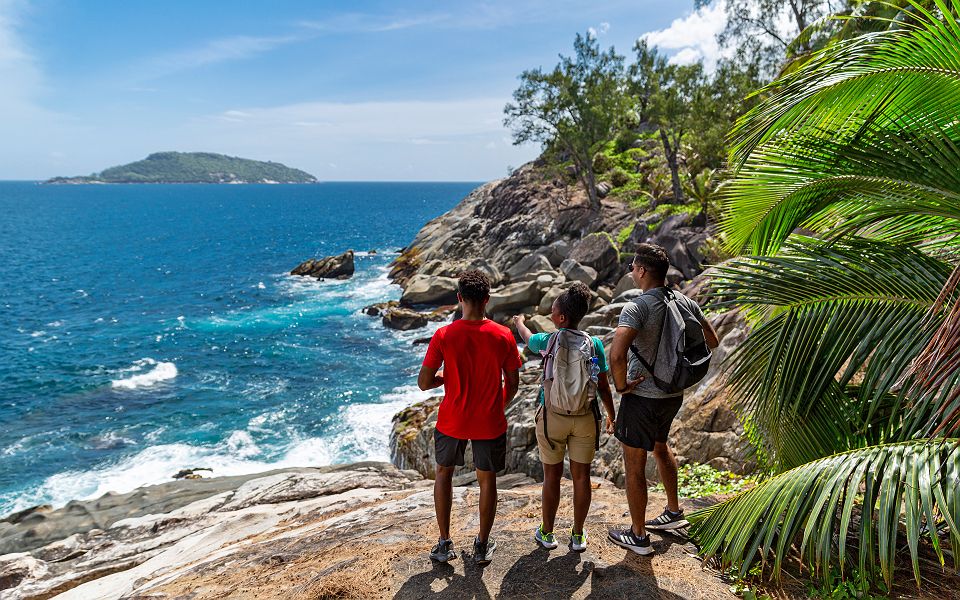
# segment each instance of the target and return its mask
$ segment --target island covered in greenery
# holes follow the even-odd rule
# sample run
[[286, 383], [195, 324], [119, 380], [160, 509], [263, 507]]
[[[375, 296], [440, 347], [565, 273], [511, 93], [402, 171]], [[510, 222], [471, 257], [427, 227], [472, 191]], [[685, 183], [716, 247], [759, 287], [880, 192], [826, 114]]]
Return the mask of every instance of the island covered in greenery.
[[109, 168], [89, 176], [67, 177], [56, 177], [44, 182], [50, 184], [146, 183], [208, 183], [212, 184], [283, 183], [317, 183], [317, 179], [308, 173], [274, 162], [265, 162], [205, 152], [156, 152], [142, 160]]

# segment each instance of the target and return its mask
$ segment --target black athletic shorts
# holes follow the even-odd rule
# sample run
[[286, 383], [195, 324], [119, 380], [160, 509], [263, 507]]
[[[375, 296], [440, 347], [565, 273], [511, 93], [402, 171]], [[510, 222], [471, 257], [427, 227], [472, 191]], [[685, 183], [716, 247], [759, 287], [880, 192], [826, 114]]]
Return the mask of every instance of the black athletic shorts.
[[672, 423], [682, 404], [682, 396], [667, 398], [648, 398], [630, 394], [622, 397], [615, 425], [615, 437], [627, 446], [653, 451], [655, 442], [667, 442]]
[[[498, 472], [504, 470], [506, 454], [506, 432], [497, 438], [485, 440], [471, 440], [474, 466], [477, 470]], [[447, 467], [456, 466], [463, 466], [465, 462], [464, 457], [467, 441], [448, 436], [435, 429], [434, 437], [436, 460], [438, 465]]]

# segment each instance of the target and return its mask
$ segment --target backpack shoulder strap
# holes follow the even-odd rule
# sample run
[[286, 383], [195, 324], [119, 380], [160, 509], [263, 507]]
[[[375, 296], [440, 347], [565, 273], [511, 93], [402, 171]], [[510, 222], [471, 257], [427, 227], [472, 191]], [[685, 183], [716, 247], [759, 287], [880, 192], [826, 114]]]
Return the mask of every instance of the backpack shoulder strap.
[[[652, 375], [654, 374], [654, 366], [656, 363], [659, 350], [660, 341], [663, 334], [663, 324], [655, 346], [655, 353], [652, 362], [649, 362], [644, 359], [637, 348], [632, 343], [629, 348], [648, 372]], [[672, 290], [669, 287], [663, 286], [650, 291], [659, 291], [663, 297], [658, 297], [654, 294], [649, 295], [665, 304], [669, 301], [675, 301]], [[639, 300], [647, 294], [642, 294], [641, 296], [632, 300], [635, 303], [639, 304]], [[666, 318], [662, 323], [666, 324]]]

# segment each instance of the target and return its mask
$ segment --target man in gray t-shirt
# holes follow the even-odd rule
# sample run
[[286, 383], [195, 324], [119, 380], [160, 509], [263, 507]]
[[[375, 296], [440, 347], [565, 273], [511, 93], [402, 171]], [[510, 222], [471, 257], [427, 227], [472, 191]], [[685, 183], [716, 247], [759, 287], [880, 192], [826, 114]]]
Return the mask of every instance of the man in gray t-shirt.
[[[640, 244], [631, 266], [631, 275], [635, 283], [644, 293], [622, 310], [610, 354], [610, 371], [618, 393], [622, 395], [615, 426], [615, 435], [623, 447], [627, 494], [632, 523], [630, 527], [609, 530], [609, 540], [644, 556], [653, 552], [646, 529], [675, 529], [687, 525], [677, 494], [677, 462], [667, 443], [670, 427], [682, 403], [682, 394], [668, 394], [656, 386], [650, 373], [636, 355], [637, 351], [649, 365], [654, 363], [666, 310], [664, 299], [669, 259], [662, 247], [651, 244]], [[657, 518], [646, 521], [647, 485], [645, 474], [647, 453], [653, 451], [669, 504]], [[706, 343], [712, 349], [719, 345], [717, 334], [694, 301], [680, 294], [673, 294], [678, 304], [697, 318], [703, 326]]]

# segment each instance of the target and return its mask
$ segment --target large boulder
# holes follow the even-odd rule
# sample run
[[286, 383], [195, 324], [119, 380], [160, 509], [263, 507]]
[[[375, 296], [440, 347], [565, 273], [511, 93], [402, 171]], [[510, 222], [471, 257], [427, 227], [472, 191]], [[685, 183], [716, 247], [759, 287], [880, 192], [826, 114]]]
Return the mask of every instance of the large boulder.
[[588, 286], [592, 286], [598, 279], [599, 275], [596, 269], [582, 264], [571, 258], [566, 260], [561, 263], [560, 269], [564, 276], [569, 280], [582, 282]]
[[557, 331], [557, 327], [548, 316], [540, 315], [534, 315], [534, 316], [526, 320], [526, 324], [529, 328], [529, 329], [535, 333], [552, 333]]
[[625, 292], [629, 290], [636, 289], [637, 287], [630, 273], [625, 273], [620, 279], [613, 290], [613, 296], [614, 298], [618, 297]]
[[382, 324], [388, 328], [405, 331], [423, 327], [427, 325], [428, 319], [426, 315], [408, 308], [391, 308], [386, 311], [382, 318]]
[[291, 275], [308, 276], [320, 279], [332, 278], [339, 279], [348, 279], [353, 275], [355, 270], [354, 257], [354, 250], [350, 250], [340, 255], [334, 256], [330, 256], [318, 259], [310, 259], [302, 263], [291, 271]]
[[534, 253], [525, 255], [506, 270], [506, 274], [512, 282], [518, 281], [521, 277], [530, 273], [535, 273], [543, 271], [552, 271], [553, 267], [548, 259], [542, 255]]
[[452, 304], [457, 302], [458, 280], [450, 277], [436, 276], [417, 274], [408, 280], [400, 301], [402, 306], [425, 305], [437, 305]]
[[525, 282], [512, 284], [491, 292], [489, 301], [486, 308], [488, 314], [494, 315], [498, 313], [503, 313], [537, 305], [540, 301], [541, 291], [536, 281]]
[[616, 327], [622, 310], [626, 303], [615, 303], [606, 305], [597, 310], [587, 314], [580, 322], [580, 329], [584, 329], [594, 326], [601, 326], [611, 328]]
[[568, 256], [570, 252], [570, 245], [566, 240], [560, 239], [538, 249], [536, 253], [544, 256], [550, 263], [553, 268], [557, 268]]
[[619, 251], [612, 239], [608, 234], [600, 232], [588, 235], [575, 244], [570, 254], [570, 258], [597, 271], [599, 281], [604, 281], [617, 274], [620, 268]]

